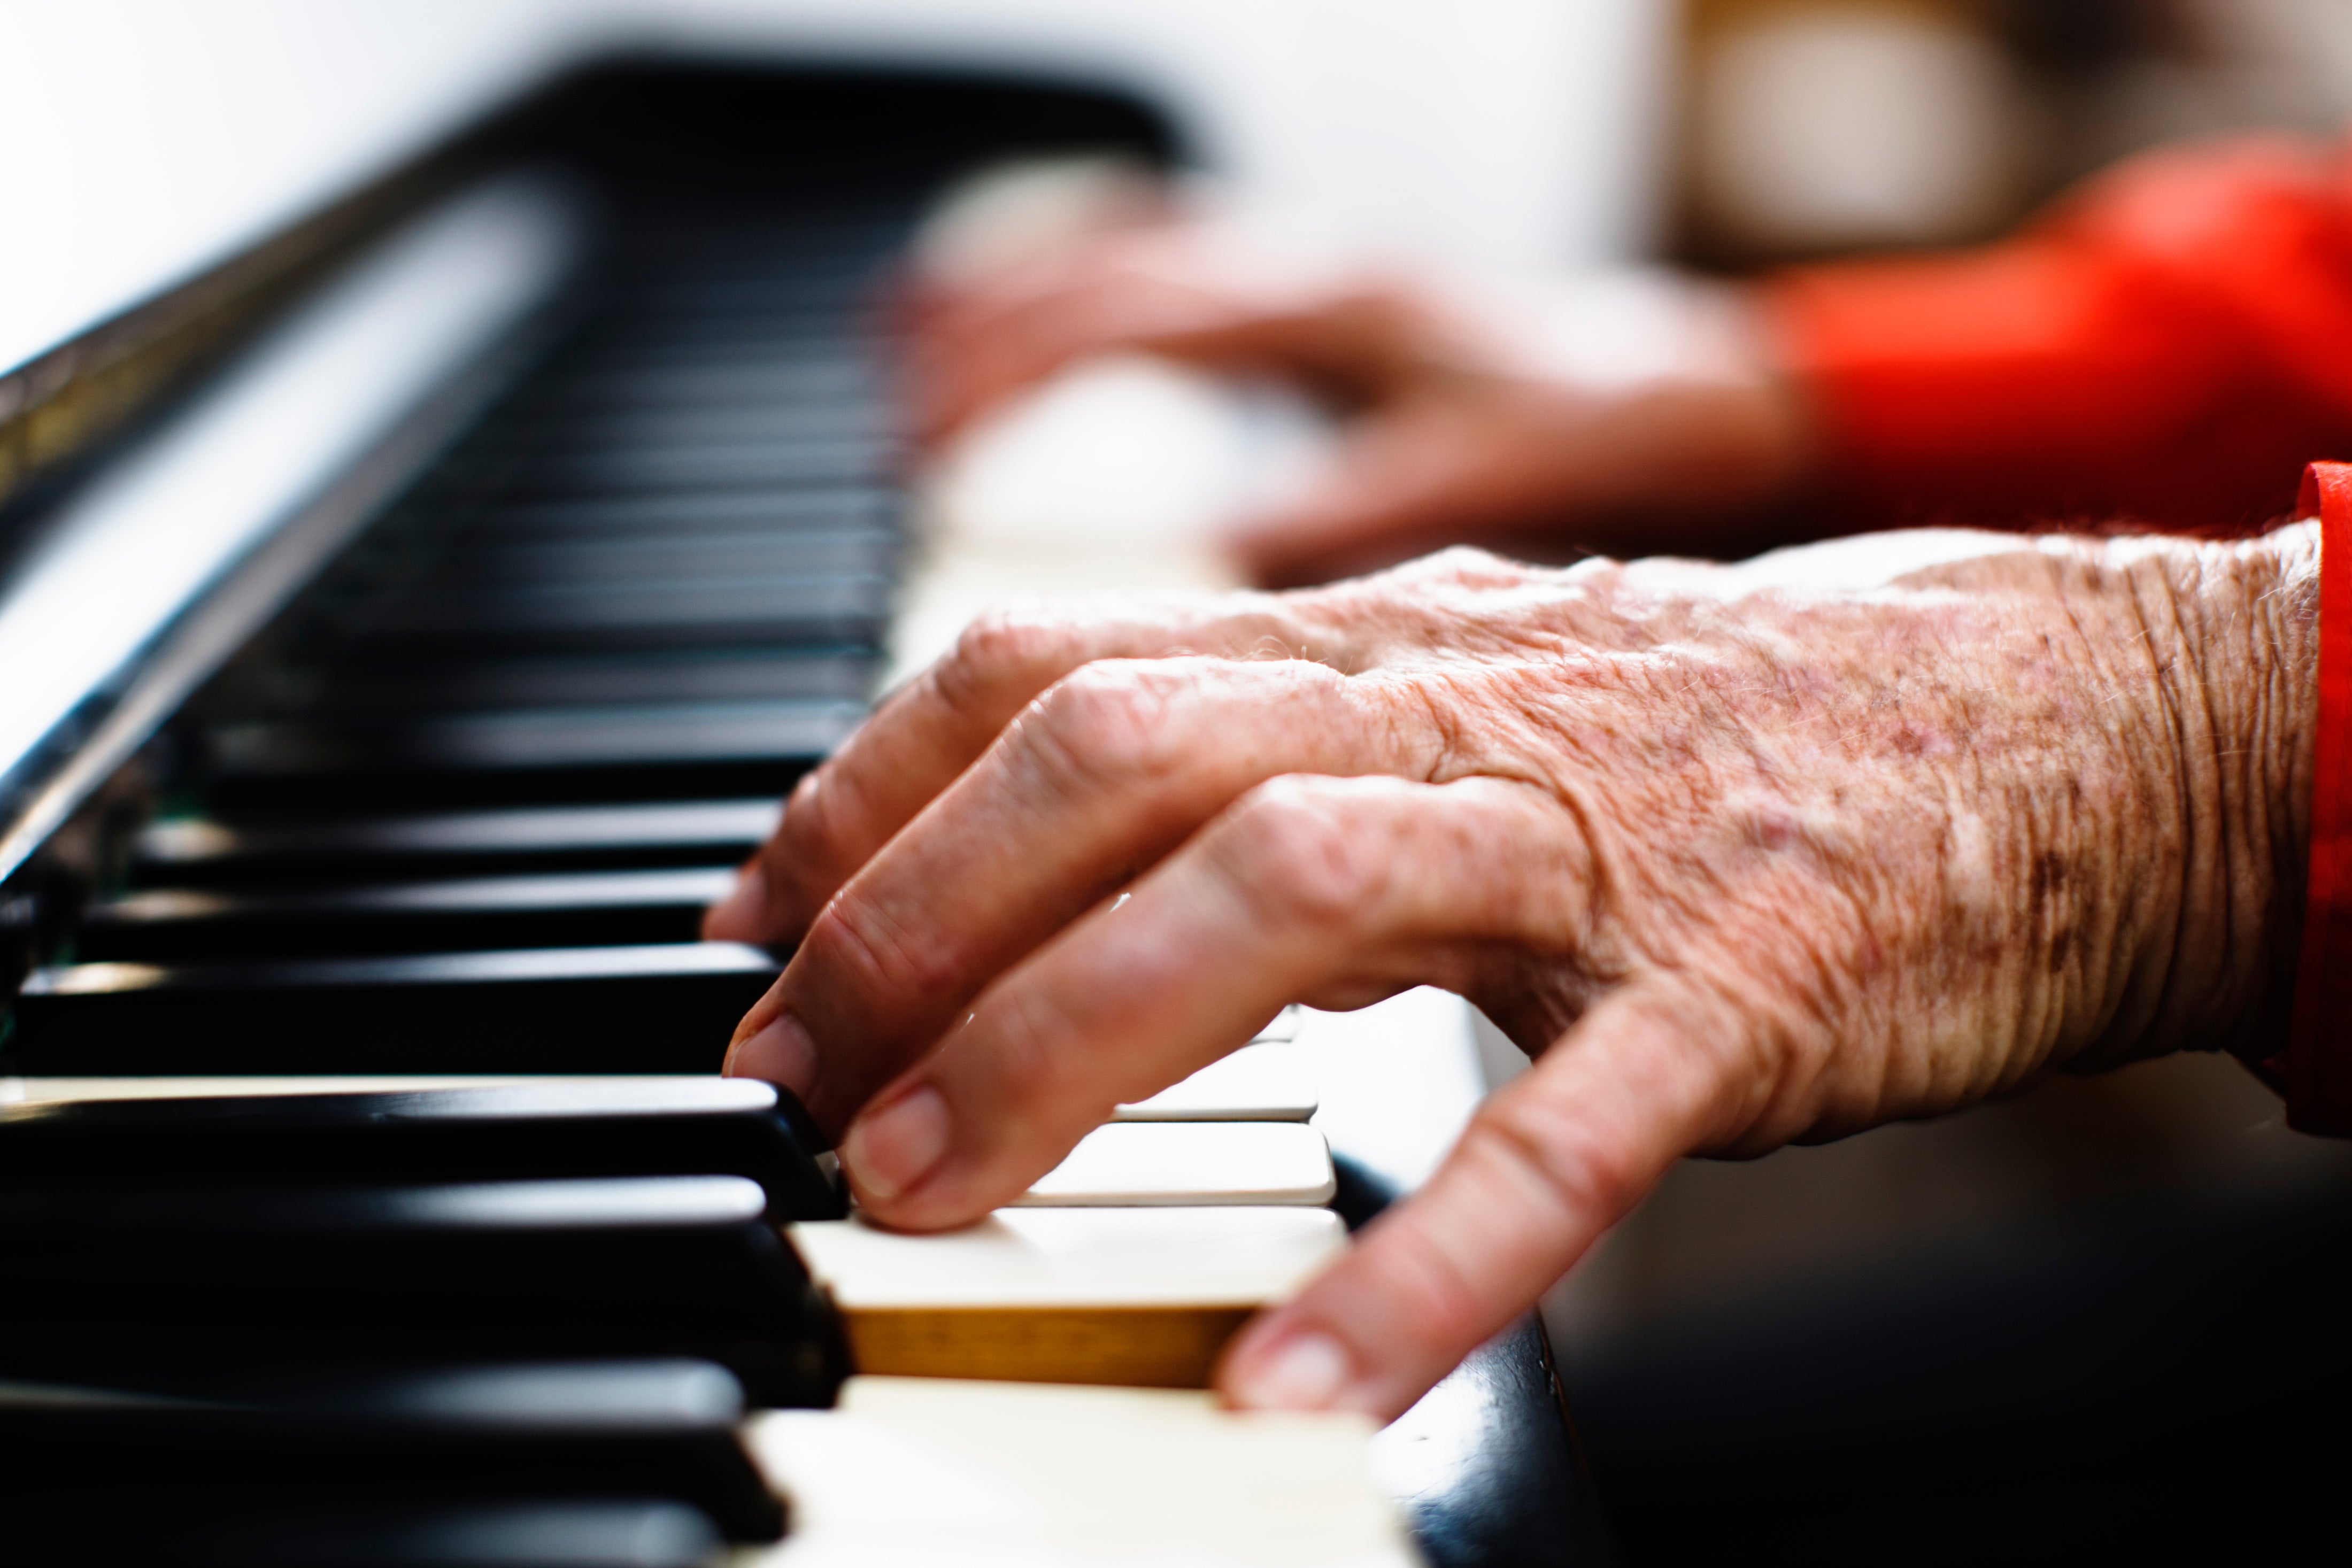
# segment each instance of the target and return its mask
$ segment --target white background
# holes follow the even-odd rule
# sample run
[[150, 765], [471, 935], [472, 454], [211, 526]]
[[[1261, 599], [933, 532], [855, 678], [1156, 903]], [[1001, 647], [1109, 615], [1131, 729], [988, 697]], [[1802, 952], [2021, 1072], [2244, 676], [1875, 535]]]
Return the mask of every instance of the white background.
[[1668, 0], [0, 0], [0, 371], [269, 233], [567, 62], [623, 42], [1075, 67], [1130, 81], [1171, 105], [1244, 192], [1309, 208], [1370, 240], [1510, 264], [1611, 259], [1639, 251], [1645, 236]]

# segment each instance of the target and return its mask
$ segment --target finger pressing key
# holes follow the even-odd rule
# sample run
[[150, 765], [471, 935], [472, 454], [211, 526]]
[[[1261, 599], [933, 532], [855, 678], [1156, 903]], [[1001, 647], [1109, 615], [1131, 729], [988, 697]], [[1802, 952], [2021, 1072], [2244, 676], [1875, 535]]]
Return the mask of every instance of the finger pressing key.
[[1391, 779], [1286, 778], [1261, 786], [1137, 885], [1125, 904], [1096, 910], [993, 986], [935, 1054], [895, 1082], [856, 1121], [842, 1146], [844, 1166], [870, 1213], [891, 1224], [922, 1229], [963, 1223], [1018, 1197], [1119, 1104], [1156, 1092], [1241, 1045], [1269, 1012], [1294, 997], [1339, 983], [1391, 990], [1441, 977], [1456, 944], [1536, 937], [1555, 945], [1578, 927], [1585, 873], [1562, 812], [1524, 787], [1488, 779], [1431, 787]]
[[[1264, 779], [1291, 772], [1426, 771], [1434, 755], [1417, 755], [1405, 727], [1382, 722], [1388, 690], [1302, 661], [1253, 664], [1208, 659], [1096, 663], [1058, 685], [842, 891], [813, 925], [782, 977], [738, 1027], [732, 1071], [774, 1069], [826, 1127], [843, 1126], [874, 1092], [930, 1050], [990, 982]], [[1252, 1025], [1286, 998], [1273, 998]]]
[[1490, 1097], [1429, 1185], [1372, 1224], [1355, 1248], [1293, 1300], [1255, 1320], [1226, 1349], [1216, 1386], [1244, 1408], [1351, 1409], [1391, 1419], [1549, 1287], [1687, 1150], [1710, 1145], [1743, 1108], [1738, 1068], [1750, 1043], [1754, 1019], [1676, 979], [1650, 977], [1605, 997], [1527, 1073]]

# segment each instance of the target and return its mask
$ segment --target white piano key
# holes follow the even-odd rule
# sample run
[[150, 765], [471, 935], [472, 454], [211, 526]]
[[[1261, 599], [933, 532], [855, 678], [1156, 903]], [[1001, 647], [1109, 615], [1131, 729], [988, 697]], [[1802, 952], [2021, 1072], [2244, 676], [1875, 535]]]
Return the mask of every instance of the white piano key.
[[1006, 1208], [961, 1230], [923, 1236], [887, 1232], [857, 1219], [795, 1223], [786, 1235], [841, 1313], [856, 1370], [871, 1374], [1169, 1387], [1204, 1387], [1225, 1342], [1257, 1308], [1288, 1296], [1346, 1247], [1345, 1230], [1336, 1215], [1318, 1207]]
[[740, 1568], [892, 1568], [892, 1564], [1015, 1563], [1047, 1568], [1212, 1563], [1257, 1568], [1404, 1568], [1416, 1562], [1394, 1510], [1371, 1479], [1369, 1422], [1352, 1416], [1246, 1413], [1221, 1411], [1205, 1394], [858, 1376], [845, 1385], [835, 1410], [773, 1412], [752, 1418], [748, 1434], [756, 1457], [793, 1505], [793, 1534], [779, 1546], [738, 1558]]
[[1272, 1040], [1245, 1046], [1145, 1101], [1118, 1106], [1114, 1119], [1122, 1122], [1205, 1122], [1226, 1121], [1306, 1122], [1317, 1112], [1319, 1095], [1312, 1052], [1295, 1043]]
[[1119, 1207], [1242, 1205], [1318, 1205], [1329, 1202], [1336, 1191], [1336, 1177], [1327, 1145], [1319, 1131], [1293, 1123], [1264, 1121], [1108, 1124], [1087, 1135], [1061, 1164], [1039, 1180], [1015, 1203], [1022, 1207]]
[[922, 1235], [888, 1231], [859, 1219], [795, 1222], [786, 1233], [814, 1277], [845, 1311], [926, 1308], [1024, 1308], [1234, 1305], [1255, 1307], [1285, 1297], [1346, 1246], [1345, 1228], [1331, 1211], [1310, 1207], [1209, 1207], [1155, 1208], [1007, 1208], [961, 1230]]
[[1280, 1042], [1297, 1040], [1305, 1015], [1305, 1009], [1294, 1005], [1285, 1008], [1254, 1037], [1253, 1043]]

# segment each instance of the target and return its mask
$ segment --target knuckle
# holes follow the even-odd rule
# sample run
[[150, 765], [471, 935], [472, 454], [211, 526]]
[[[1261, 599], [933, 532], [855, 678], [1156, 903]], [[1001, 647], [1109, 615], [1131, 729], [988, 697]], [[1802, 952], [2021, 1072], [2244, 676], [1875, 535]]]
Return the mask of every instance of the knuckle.
[[1405, 584], [1471, 588], [1508, 588], [1519, 586], [1543, 574], [1540, 569], [1509, 559], [1476, 546], [1453, 545], [1394, 569], [1391, 580]]
[[1013, 608], [988, 612], [971, 622], [959, 636], [952, 649], [932, 669], [931, 683], [941, 702], [954, 712], [989, 714], [1002, 710], [1008, 692], [1034, 690], [1045, 673], [1057, 669], [1072, 654], [1073, 629], [1027, 610]]
[[764, 864], [772, 885], [800, 884], [812, 879], [827, 880], [835, 875], [863, 813], [860, 786], [850, 772], [826, 765], [806, 775], [794, 788], [769, 844]]
[[1056, 684], [1034, 705], [1034, 722], [1024, 727], [1032, 739], [1049, 746], [1066, 768], [1092, 785], [1130, 785], [1171, 773], [1190, 760], [1192, 748], [1184, 743], [1179, 711], [1191, 683], [1160, 666], [1134, 661], [1109, 661], [1086, 665]]
[[1369, 792], [1349, 781], [1296, 775], [1267, 781], [1250, 791], [1232, 810], [1222, 847], [1236, 875], [1267, 905], [1286, 919], [1322, 926], [1349, 926], [1384, 899], [1391, 873], [1389, 815], [1363, 797]]
[[959, 949], [940, 940], [911, 940], [875, 901], [858, 897], [853, 888], [831, 899], [802, 946], [813, 964], [854, 995], [893, 998], [894, 1004], [933, 998], [957, 991], [964, 967]]
[[1520, 1186], [1530, 1189], [1569, 1218], [1617, 1215], [1632, 1206], [1643, 1184], [1643, 1176], [1622, 1146], [1600, 1136], [1577, 1117], [1562, 1113], [1537, 1096], [1519, 1095], [1491, 1098], [1474, 1116], [1460, 1139], [1463, 1153], [1513, 1171]]

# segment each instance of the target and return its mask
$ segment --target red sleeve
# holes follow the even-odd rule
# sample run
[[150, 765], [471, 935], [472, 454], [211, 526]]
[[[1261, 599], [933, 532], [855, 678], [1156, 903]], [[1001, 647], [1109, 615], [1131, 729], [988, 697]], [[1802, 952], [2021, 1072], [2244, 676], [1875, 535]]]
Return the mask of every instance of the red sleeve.
[[1949, 520], [1997, 526], [2122, 517], [2180, 531], [2250, 532], [2279, 516], [2294, 497], [2292, 479], [2315, 453], [2352, 452], [2352, 160], [2344, 149], [2273, 137], [2164, 153], [2129, 162], [2063, 201], [2013, 240], [1982, 250], [1924, 258], [1824, 267], [1788, 273], [1765, 286], [1767, 311], [1792, 371], [1812, 396], [1824, 436], [1829, 503], [1848, 526]]
[[2286, 1051], [2258, 1069], [2286, 1094], [2290, 1124], [2306, 1132], [2352, 1136], [2352, 464], [2312, 464], [2304, 480], [2297, 515], [2322, 518], [2320, 646], [2309, 871], [2304, 930]]

